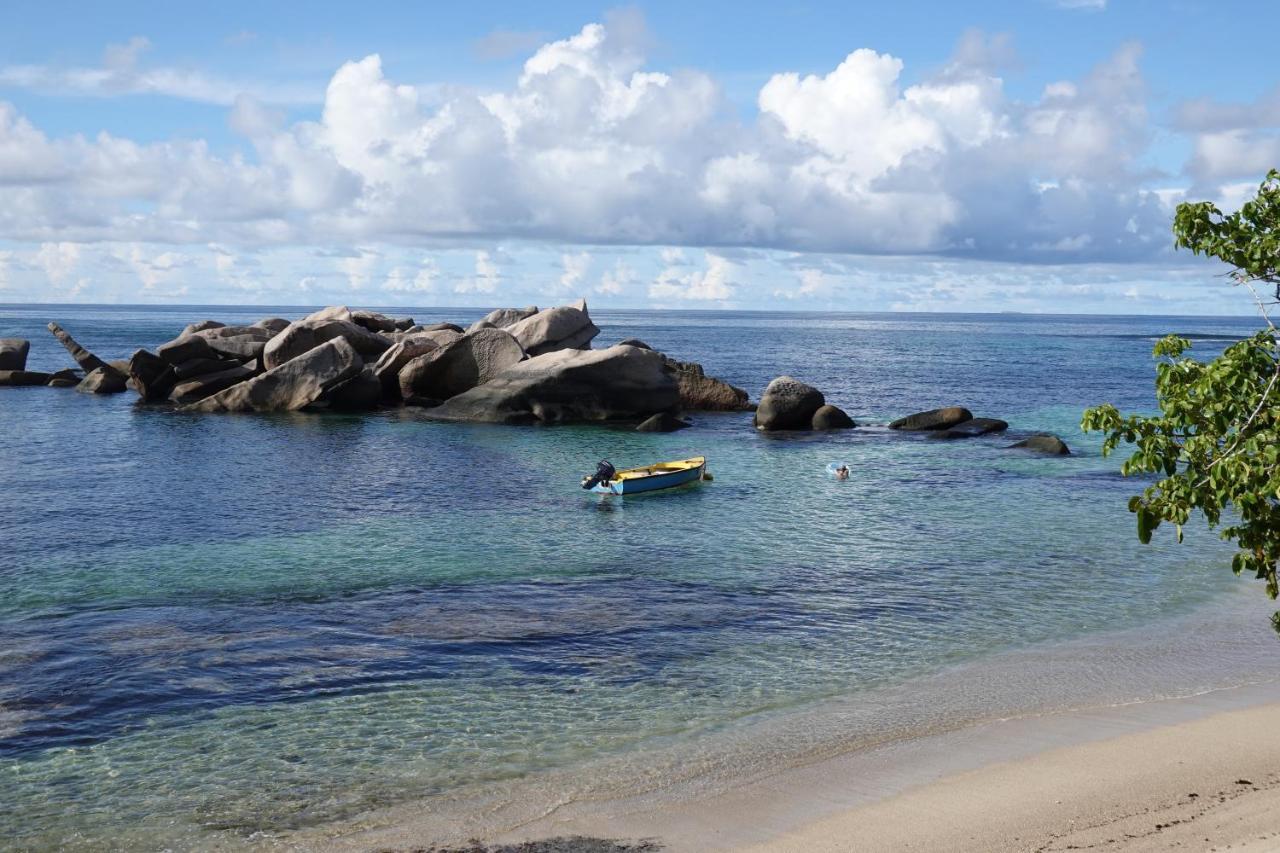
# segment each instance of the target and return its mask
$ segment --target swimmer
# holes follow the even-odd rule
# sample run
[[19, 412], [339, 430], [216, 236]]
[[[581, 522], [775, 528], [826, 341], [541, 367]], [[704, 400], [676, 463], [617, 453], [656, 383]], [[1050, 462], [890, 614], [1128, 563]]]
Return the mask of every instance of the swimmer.
[[847, 480], [849, 477], [849, 468], [843, 463], [834, 470], [836, 480]]

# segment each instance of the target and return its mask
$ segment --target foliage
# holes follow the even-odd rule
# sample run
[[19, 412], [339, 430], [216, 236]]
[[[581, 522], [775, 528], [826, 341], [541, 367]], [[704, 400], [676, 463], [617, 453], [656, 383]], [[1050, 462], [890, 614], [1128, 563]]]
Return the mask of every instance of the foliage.
[[[1175, 244], [1194, 253], [1219, 258], [1232, 266], [1231, 278], [1253, 291], [1267, 328], [1231, 346], [1213, 360], [1203, 363], [1186, 354], [1192, 342], [1172, 334], [1155, 344], [1154, 356], [1159, 359], [1155, 386], [1160, 415], [1123, 415], [1110, 403], [1086, 410], [1081, 428], [1105, 433], [1103, 454], [1110, 454], [1122, 441], [1135, 447], [1121, 473], [1155, 475], [1161, 479], [1130, 500], [1128, 509], [1136, 515], [1138, 538], [1146, 544], [1163, 521], [1174, 524], [1179, 542], [1185, 525], [1196, 511], [1238, 549], [1231, 563], [1235, 573], [1251, 572], [1264, 581], [1270, 598], [1278, 596], [1277, 565], [1280, 560], [1280, 365], [1280, 340], [1254, 287], [1255, 282], [1280, 285], [1280, 172], [1270, 171], [1256, 197], [1228, 216], [1210, 202], [1180, 204], [1174, 219]], [[1272, 616], [1272, 625], [1280, 633], [1280, 615]]]

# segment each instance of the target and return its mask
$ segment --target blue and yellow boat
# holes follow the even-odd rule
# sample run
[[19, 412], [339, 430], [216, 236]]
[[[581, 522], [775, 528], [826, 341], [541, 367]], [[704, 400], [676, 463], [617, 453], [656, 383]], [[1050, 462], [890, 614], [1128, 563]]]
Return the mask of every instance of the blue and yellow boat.
[[620, 470], [616, 470], [607, 462], [600, 462], [595, 475], [583, 477], [582, 487], [601, 494], [628, 495], [675, 487], [707, 479], [705, 457], [699, 456], [683, 460], [662, 462], [642, 467]]

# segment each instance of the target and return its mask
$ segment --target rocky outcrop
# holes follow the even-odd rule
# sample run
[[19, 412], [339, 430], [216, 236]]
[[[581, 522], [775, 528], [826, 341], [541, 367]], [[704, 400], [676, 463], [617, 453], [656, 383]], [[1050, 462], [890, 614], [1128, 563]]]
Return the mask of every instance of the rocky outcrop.
[[669, 412], [661, 412], [650, 417], [642, 422], [636, 427], [636, 431], [643, 432], [671, 432], [691, 427], [691, 423], [677, 417]]
[[918, 431], [943, 430], [972, 419], [973, 415], [968, 409], [961, 407], [946, 407], [937, 409], [916, 413], [894, 421], [889, 424], [889, 429], [908, 431]]
[[617, 346], [595, 351], [561, 350], [534, 357], [510, 367], [486, 383], [454, 397], [428, 412], [433, 417], [449, 420], [506, 423], [548, 423], [642, 419], [654, 413], [674, 410], [679, 404], [679, 387], [658, 353], [630, 346]]
[[811, 428], [815, 430], [827, 430], [848, 429], [856, 427], [854, 420], [838, 407], [826, 403], [818, 409], [814, 414], [811, 421]]
[[206, 374], [220, 371], [232, 366], [227, 360], [216, 358], [197, 358], [173, 365], [174, 374], [177, 379], [183, 380]]
[[273, 318], [265, 318], [254, 323], [252, 326], [265, 329], [273, 336], [280, 333], [290, 325], [290, 321], [282, 318], [271, 317]]
[[128, 384], [146, 401], [163, 400], [169, 395], [178, 379], [174, 367], [154, 353], [144, 349], [138, 349], [129, 360], [129, 377]]
[[399, 381], [399, 374], [406, 364], [414, 359], [434, 351], [440, 346], [433, 338], [423, 335], [405, 339], [395, 344], [384, 353], [373, 366], [373, 372], [379, 380], [384, 398], [391, 400], [398, 400], [402, 397]]
[[202, 331], [213, 329], [223, 328], [225, 324], [212, 320], [205, 320], [190, 324], [185, 327], [179, 337], [183, 337]]
[[224, 362], [225, 367], [218, 371], [201, 374], [177, 383], [170, 392], [169, 399], [180, 405], [192, 404], [205, 399], [224, 390], [243, 383], [254, 375], [254, 369], [239, 364]]
[[668, 367], [673, 371], [680, 389], [681, 407], [688, 411], [744, 411], [750, 409], [749, 396], [746, 391], [715, 378], [706, 376], [703, 367], [697, 363], [677, 361], [667, 356], [663, 356]]
[[193, 334], [174, 339], [158, 346], [155, 354], [162, 360], [171, 365], [175, 365], [199, 359], [208, 360], [218, 360], [218, 355], [212, 348], [206, 338]]
[[40, 386], [48, 383], [52, 377], [51, 373], [21, 370], [2, 370], [0, 374], [0, 386], [22, 387], [27, 386]]
[[111, 368], [101, 359], [83, 347], [68, 333], [56, 323], [50, 322], [47, 327], [55, 337], [67, 350], [80, 367], [88, 373], [101, 368], [105, 368], [114, 372], [118, 372]]
[[629, 338], [619, 342], [619, 345], [626, 345], [633, 346], [645, 349], [653, 349], [652, 347], [642, 340], [634, 338]]
[[301, 409], [317, 401], [328, 391], [361, 371], [364, 362], [346, 337], [338, 336], [252, 379], [247, 380], [185, 408], [191, 411], [213, 412], [290, 411]]
[[77, 387], [83, 378], [78, 370], [70, 368], [66, 368], [55, 372], [49, 375], [49, 379], [44, 384], [49, 387], [60, 388], [73, 388]]
[[399, 383], [402, 398], [421, 397], [446, 400], [487, 382], [524, 358], [524, 352], [513, 336], [500, 329], [482, 329], [465, 335], [444, 346], [409, 361], [399, 372]]
[[1007, 430], [1009, 424], [1001, 419], [985, 418], [972, 418], [945, 429], [932, 432], [928, 438], [944, 440], [970, 438]]
[[122, 374], [110, 366], [104, 365], [89, 372], [75, 388], [76, 392], [103, 395], [120, 393], [127, 390], [126, 380]]
[[524, 308], [501, 308], [493, 310], [477, 323], [486, 323], [498, 328], [504, 328], [513, 325], [538, 313], [538, 308], [534, 306], [528, 306]]
[[442, 322], [419, 327], [419, 332], [443, 332], [441, 331], [451, 332], [459, 335], [466, 334], [466, 330], [456, 324], [446, 322]]
[[332, 387], [323, 397], [331, 408], [340, 411], [366, 411], [376, 408], [382, 399], [382, 386], [371, 365], [365, 365], [360, 371], [350, 378]]
[[29, 340], [13, 338], [2, 338], [0, 342], [0, 371], [25, 371], [30, 348]]
[[1072, 455], [1069, 447], [1061, 438], [1053, 434], [1043, 433], [1034, 435], [1010, 445], [1008, 449], [1023, 449], [1046, 455], [1061, 456]]
[[393, 345], [391, 341], [352, 322], [338, 318], [325, 318], [311, 319], [326, 312], [318, 312], [307, 319], [293, 323], [285, 330], [268, 341], [262, 353], [263, 367], [269, 371], [276, 368], [330, 340], [342, 338], [365, 359], [374, 361]]
[[789, 376], [781, 376], [770, 382], [762, 396], [755, 414], [754, 423], [757, 429], [768, 431], [781, 430], [807, 430], [811, 428], [814, 415], [825, 403], [824, 395], [815, 388]]
[[507, 329], [530, 357], [566, 349], [586, 349], [600, 331], [592, 322], [582, 302], [582, 307], [564, 306], [544, 310], [510, 325]]
[[266, 344], [273, 336], [269, 330], [263, 328], [251, 326], [247, 327], [226, 327], [195, 332], [193, 336], [205, 339], [214, 354], [220, 357], [240, 361], [259, 358], [262, 354]]

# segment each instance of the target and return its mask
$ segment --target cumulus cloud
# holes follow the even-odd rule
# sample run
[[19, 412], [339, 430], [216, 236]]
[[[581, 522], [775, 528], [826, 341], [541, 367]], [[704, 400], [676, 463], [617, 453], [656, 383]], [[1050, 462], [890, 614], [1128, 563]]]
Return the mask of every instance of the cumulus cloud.
[[[391, 79], [377, 54], [345, 63], [329, 81], [318, 120], [291, 122], [252, 93], [227, 94], [231, 126], [251, 144], [253, 157], [217, 156], [201, 141], [141, 143], [107, 134], [50, 138], [10, 105], [0, 103], [0, 182], [9, 197], [0, 212], [0, 239], [47, 242], [86, 241], [267, 245], [420, 245], [427, 240], [525, 239], [583, 245], [751, 246], [806, 252], [923, 253], [1038, 262], [1142, 259], [1167, 251], [1168, 198], [1145, 188], [1149, 121], [1137, 45], [1125, 46], [1082, 79], [1056, 82], [1029, 102], [1009, 97], [998, 69], [1017, 60], [1006, 38], [967, 32], [950, 61], [924, 80], [905, 87], [903, 60], [861, 47], [824, 74], [775, 73], [758, 92], [758, 117], [744, 122], [711, 76], [696, 70], [656, 71], [646, 67], [644, 22], [632, 11], [538, 47], [506, 90], [429, 92]], [[698, 283], [655, 285], [670, 298], [725, 299], [722, 274], [708, 271]], [[143, 43], [121, 46], [99, 71], [136, 84]], [[486, 255], [458, 292], [493, 292], [500, 276]], [[374, 274], [350, 260], [342, 270], [353, 286], [365, 286]]]
[[415, 294], [433, 293], [436, 289], [436, 281], [439, 275], [439, 269], [434, 260], [426, 258], [416, 271], [402, 266], [396, 266], [391, 270], [382, 286], [383, 291], [398, 293]]
[[661, 271], [648, 290], [650, 298], [662, 302], [677, 301], [710, 301], [723, 302], [733, 298], [734, 286], [730, 280], [734, 265], [723, 256], [707, 252], [705, 269], [690, 269], [682, 253], [667, 254], [668, 266]]
[[491, 257], [489, 251], [477, 251], [475, 255], [474, 276], [462, 280], [454, 288], [455, 292], [461, 294], [472, 293], [487, 294], [496, 292], [501, 279], [501, 273], [500, 269]]

